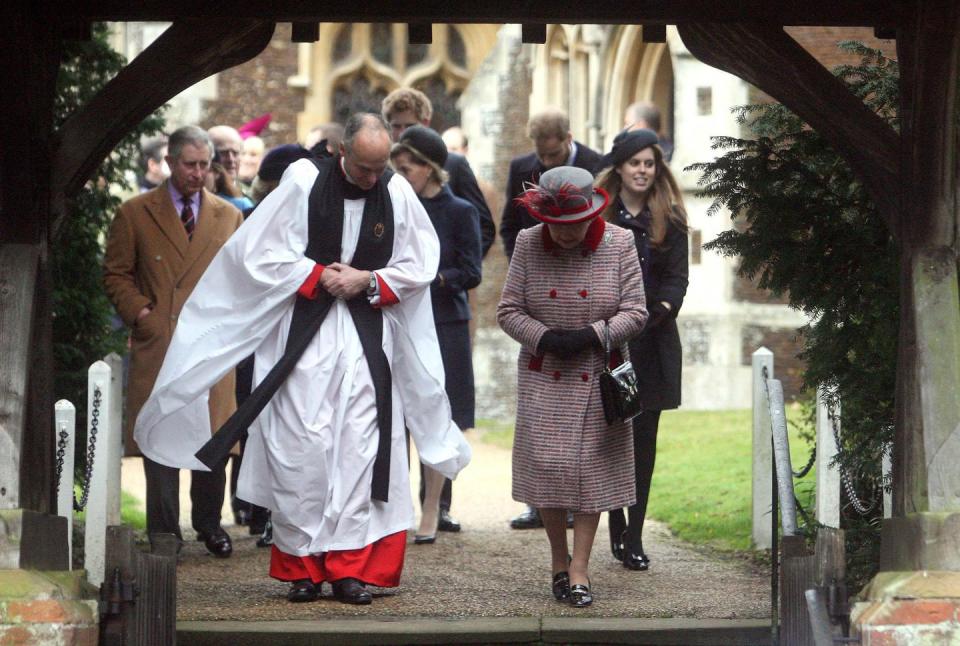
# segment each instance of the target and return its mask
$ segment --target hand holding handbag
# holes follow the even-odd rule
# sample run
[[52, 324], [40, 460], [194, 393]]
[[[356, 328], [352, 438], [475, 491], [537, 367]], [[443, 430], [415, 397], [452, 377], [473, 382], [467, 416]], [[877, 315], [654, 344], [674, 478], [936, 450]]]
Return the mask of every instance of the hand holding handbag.
[[608, 425], [623, 421], [627, 421], [643, 411], [637, 378], [630, 359], [626, 359], [616, 368], [610, 369], [610, 363], [611, 353], [609, 331], [609, 324], [605, 323], [604, 334], [605, 366], [599, 377], [599, 383], [604, 413]]

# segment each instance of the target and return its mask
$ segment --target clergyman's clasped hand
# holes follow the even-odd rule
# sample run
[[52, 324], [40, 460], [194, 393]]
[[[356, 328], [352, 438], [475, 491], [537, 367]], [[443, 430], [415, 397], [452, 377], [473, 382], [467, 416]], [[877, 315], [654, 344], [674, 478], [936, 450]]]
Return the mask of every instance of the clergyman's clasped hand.
[[562, 359], [570, 358], [591, 347], [600, 347], [600, 340], [592, 327], [588, 326], [574, 330], [551, 329], [544, 333], [538, 346], [538, 351], [542, 353], [551, 353]]
[[337, 262], [326, 266], [321, 274], [320, 281], [321, 286], [332, 295], [337, 298], [348, 300], [366, 290], [369, 285], [369, 272], [365, 270], [359, 270], [342, 263]]

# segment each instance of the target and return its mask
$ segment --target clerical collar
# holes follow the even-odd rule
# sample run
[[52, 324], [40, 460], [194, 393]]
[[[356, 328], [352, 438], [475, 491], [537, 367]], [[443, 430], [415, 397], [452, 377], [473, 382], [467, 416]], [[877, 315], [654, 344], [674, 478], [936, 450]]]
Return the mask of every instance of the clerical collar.
[[351, 181], [348, 177], [344, 167], [344, 162], [342, 157], [338, 157], [336, 166], [340, 173], [340, 175], [343, 180], [343, 197], [350, 200], [363, 199], [367, 198], [376, 187], [376, 183], [371, 189], [365, 190]]

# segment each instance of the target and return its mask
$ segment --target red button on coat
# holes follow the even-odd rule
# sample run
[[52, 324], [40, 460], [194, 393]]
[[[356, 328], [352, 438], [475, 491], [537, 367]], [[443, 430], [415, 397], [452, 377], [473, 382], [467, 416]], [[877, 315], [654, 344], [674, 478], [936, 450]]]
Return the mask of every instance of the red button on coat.
[[582, 298], [586, 298], [588, 294], [588, 292], [586, 289], [582, 289], [579, 293], [579, 294]]
[[557, 290], [555, 289], [551, 289], [549, 293], [549, 296], [552, 298], [557, 298]]
[[581, 375], [581, 379], [586, 382], [589, 378], [589, 375], [586, 373], [582, 373]]
[[559, 371], [555, 371], [553, 375], [555, 380], [560, 380], [561, 376], [561, 372]]

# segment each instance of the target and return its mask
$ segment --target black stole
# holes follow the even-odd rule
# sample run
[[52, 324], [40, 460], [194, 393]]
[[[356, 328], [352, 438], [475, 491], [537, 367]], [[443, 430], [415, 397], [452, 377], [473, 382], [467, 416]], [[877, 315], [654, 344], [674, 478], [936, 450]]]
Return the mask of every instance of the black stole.
[[[327, 291], [319, 290], [316, 300], [297, 295], [288, 338], [282, 357], [223, 427], [196, 454], [197, 459], [212, 468], [225, 458], [244, 430], [256, 418], [285, 380], [316, 334], [335, 300]], [[391, 376], [388, 362], [382, 348], [383, 317], [381, 311], [371, 306], [364, 291], [346, 302], [353, 320], [374, 382], [379, 433], [377, 454], [373, 469], [372, 499], [388, 502], [392, 418]], [[308, 230], [309, 240], [305, 255], [320, 264], [327, 265], [340, 261], [344, 214], [343, 200], [346, 180], [339, 167], [340, 156], [315, 162], [319, 172], [309, 198]], [[386, 266], [392, 254], [394, 227], [393, 209], [387, 186], [393, 173], [387, 170], [366, 195], [358, 242], [351, 264], [354, 268], [372, 271]]]

